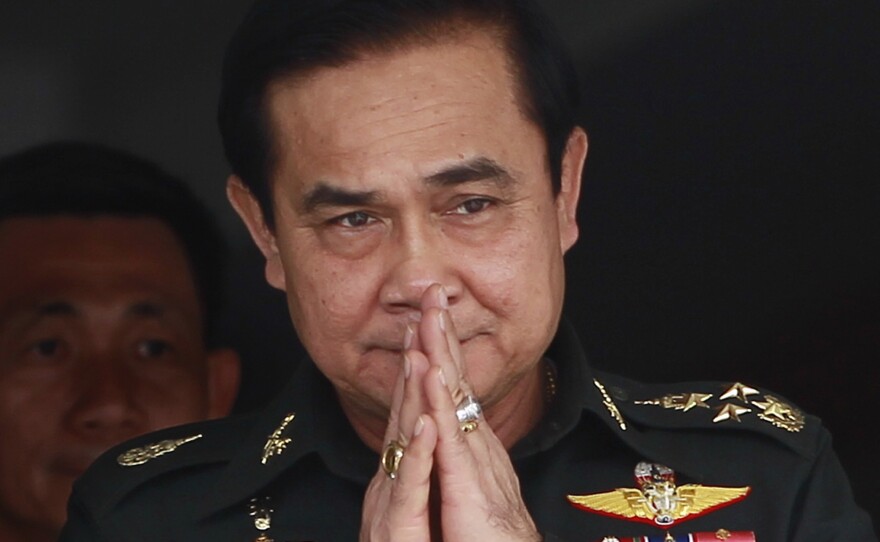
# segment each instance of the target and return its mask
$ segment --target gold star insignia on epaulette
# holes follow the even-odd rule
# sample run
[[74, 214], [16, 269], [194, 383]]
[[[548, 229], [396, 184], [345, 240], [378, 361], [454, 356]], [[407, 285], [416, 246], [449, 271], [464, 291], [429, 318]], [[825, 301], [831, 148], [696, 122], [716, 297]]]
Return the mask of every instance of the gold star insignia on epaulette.
[[265, 465], [271, 457], [281, 454], [292, 441], [290, 437], [282, 437], [288, 426], [294, 420], [296, 413], [291, 413], [284, 418], [279, 426], [268, 438], [264, 446], [261, 463]]
[[151, 460], [174, 451], [179, 447], [183, 445], [203, 437], [202, 433], [192, 436], [179, 439], [165, 440], [142, 447], [133, 448], [118, 456], [117, 461], [119, 465], [127, 467], [141, 465]]
[[718, 398], [721, 400], [725, 400], [735, 398], [747, 404], [749, 403], [748, 396], [757, 395], [761, 392], [755, 389], [738, 382], [735, 383]]
[[711, 408], [704, 402], [712, 398], [713, 394], [693, 393], [687, 393], [685, 394], [670, 394], [657, 399], [642, 401], [635, 401], [634, 403], [640, 405], [653, 405], [660, 406], [666, 409], [680, 410], [686, 412], [696, 407], [705, 408]]
[[751, 403], [763, 410], [757, 415], [760, 419], [770, 423], [776, 427], [784, 429], [790, 432], [799, 432], [805, 426], [805, 418], [802, 412], [791, 406], [770, 395], [765, 395], [765, 402], [754, 401]]
[[713, 419], [714, 424], [725, 421], [732, 420], [737, 422], [741, 422], [740, 415], [751, 412], [751, 409], [737, 405], [729, 403], [719, 408], [718, 413]]

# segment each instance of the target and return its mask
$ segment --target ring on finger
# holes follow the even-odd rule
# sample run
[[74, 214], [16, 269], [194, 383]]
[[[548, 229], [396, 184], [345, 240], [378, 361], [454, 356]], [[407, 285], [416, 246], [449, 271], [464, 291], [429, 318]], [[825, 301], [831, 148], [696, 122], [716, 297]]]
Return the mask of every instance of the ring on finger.
[[405, 447], [397, 440], [391, 440], [384, 448], [381, 455], [381, 467], [388, 477], [393, 480], [396, 479], [400, 464], [405, 452]]
[[466, 433], [470, 433], [478, 428], [480, 419], [482, 415], [482, 408], [480, 404], [473, 395], [466, 395], [458, 404], [456, 408], [456, 416], [460, 425], [461, 430]]

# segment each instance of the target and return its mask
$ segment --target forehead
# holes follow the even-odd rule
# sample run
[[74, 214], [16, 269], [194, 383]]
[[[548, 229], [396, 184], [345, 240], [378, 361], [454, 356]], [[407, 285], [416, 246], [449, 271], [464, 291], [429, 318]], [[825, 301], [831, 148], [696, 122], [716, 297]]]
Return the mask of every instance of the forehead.
[[104, 217], [88, 218], [60, 217], [35, 217], [31, 218], [13, 218], [0, 221], [0, 261], [15, 263], [0, 266], [0, 310], [49, 300], [77, 303], [81, 302], [105, 305], [133, 303], [149, 300], [175, 305], [198, 318], [199, 311], [196, 291], [185, 253], [171, 230], [157, 219]]
[[[523, 144], [542, 152], [543, 137], [538, 128], [521, 111], [515, 76], [511, 73], [508, 55], [500, 40], [491, 34], [468, 33], [453, 39], [381, 53], [365, 54], [363, 58], [340, 67], [318, 69], [306, 75], [276, 82], [268, 90], [268, 107], [276, 153], [276, 174], [281, 171], [308, 176], [318, 170], [329, 170], [347, 177], [366, 173], [365, 168], [387, 168], [390, 163], [408, 157], [411, 167], [437, 168], [444, 161], [488, 155], [502, 162], [507, 154], [520, 154]], [[424, 176], [431, 171], [397, 172]]]

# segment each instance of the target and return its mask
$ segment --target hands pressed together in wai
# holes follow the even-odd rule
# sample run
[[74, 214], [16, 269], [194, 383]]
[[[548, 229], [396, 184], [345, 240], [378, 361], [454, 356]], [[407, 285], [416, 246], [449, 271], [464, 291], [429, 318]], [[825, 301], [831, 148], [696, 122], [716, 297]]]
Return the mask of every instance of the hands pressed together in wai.
[[441, 286], [435, 284], [423, 294], [421, 320], [407, 328], [403, 368], [394, 391], [379, 469], [370, 484], [365, 496], [360, 538], [361, 542], [467, 542], [537, 541], [541, 539], [521, 497], [519, 482], [505, 447], [480, 414], [465, 377], [461, 349]]

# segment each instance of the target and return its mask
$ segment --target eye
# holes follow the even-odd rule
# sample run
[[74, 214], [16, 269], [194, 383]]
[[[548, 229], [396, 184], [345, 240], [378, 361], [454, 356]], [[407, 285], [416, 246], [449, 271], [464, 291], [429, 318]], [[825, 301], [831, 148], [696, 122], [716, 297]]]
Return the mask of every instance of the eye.
[[43, 339], [36, 342], [30, 347], [30, 351], [38, 357], [41, 358], [47, 359], [60, 357], [64, 352], [64, 346], [61, 340], [57, 339]]
[[471, 198], [459, 204], [452, 210], [450, 214], [463, 215], [469, 215], [479, 213], [487, 209], [494, 202], [487, 198]]
[[71, 345], [62, 338], [48, 337], [50, 338], [37, 338], [27, 343], [27, 346], [23, 353], [22, 362], [29, 363], [39, 365], [63, 363], [72, 356], [72, 352]]
[[155, 339], [148, 339], [139, 342], [136, 348], [137, 354], [140, 358], [147, 359], [154, 359], [159, 358], [171, 352], [173, 347], [166, 341]]
[[357, 228], [366, 226], [375, 221], [375, 218], [362, 211], [358, 211], [350, 213], [332, 219], [331, 222], [340, 226], [347, 228]]

